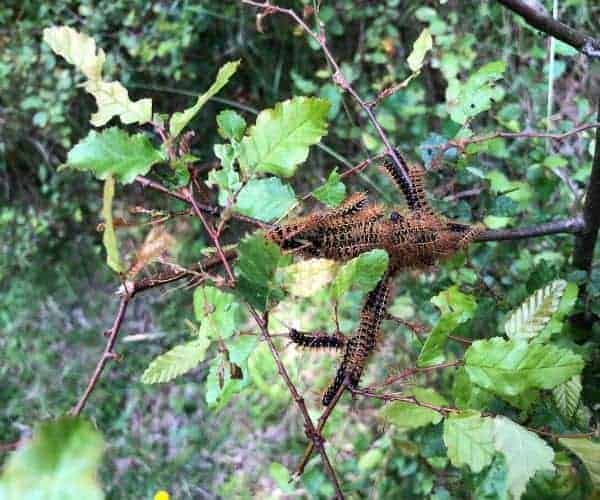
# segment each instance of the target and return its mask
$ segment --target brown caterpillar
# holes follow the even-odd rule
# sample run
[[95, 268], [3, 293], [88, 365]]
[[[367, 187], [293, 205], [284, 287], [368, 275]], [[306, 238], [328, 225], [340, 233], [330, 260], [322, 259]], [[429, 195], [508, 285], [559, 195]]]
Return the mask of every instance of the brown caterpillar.
[[467, 246], [484, 227], [480, 225], [472, 226], [456, 222], [436, 213], [428, 203], [424, 186], [424, 170], [416, 165], [408, 165], [397, 152], [409, 176], [410, 184], [389, 159], [383, 163], [383, 167], [403, 193], [407, 203], [408, 209], [396, 209], [387, 214], [382, 206], [370, 205], [364, 192], [352, 194], [336, 209], [315, 212], [285, 224], [275, 226], [267, 234], [267, 238], [281, 247], [307, 257], [319, 257], [342, 261], [348, 260], [373, 249], [385, 249], [389, 256], [389, 266], [384, 276], [369, 294], [361, 312], [359, 325], [355, 333], [344, 345], [337, 345], [333, 338], [292, 334], [291, 339], [298, 344], [307, 347], [344, 347], [344, 355], [334, 381], [323, 395], [323, 404], [328, 405], [347, 376], [351, 386], [357, 386], [370, 354], [375, 350], [381, 323], [385, 314], [391, 278], [399, 271], [411, 268], [425, 268]]

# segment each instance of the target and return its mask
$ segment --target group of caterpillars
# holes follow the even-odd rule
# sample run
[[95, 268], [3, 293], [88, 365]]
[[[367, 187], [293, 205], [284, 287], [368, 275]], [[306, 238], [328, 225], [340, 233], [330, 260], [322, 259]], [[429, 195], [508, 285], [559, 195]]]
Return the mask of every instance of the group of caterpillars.
[[298, 345], [310, 348], [326, 347], [344, 350], [343, 358], [333, 382], [326, 391], [322, 399], [323, 405], [328, 406], [346, 379], [351, 387], [357, 386], [369, 357], [376, 348], [381, 323], [385, 317], [391, 279], [399, 271], [411, 268], [427, 268], [439, 260], [450, 256], [470, 243], [484, 228], [480, 225], [472, 226], [452, 221], [436, 213], [427, 201], [424, 186], [424, 170], [416, 164], [408, 165], [401, 155], [397, 155], [409, 178], [387, 157], [382, 166], [405, 196], [407, 208], [387, 212], [382, 206], [370, 204], [365, 193], [353, 193], [337, 208], [324, 211], [316, 211], [304, 217], [274, 227], [268, 231], [267, 238], [277, 244], [281, 249], [309, 257], [320, 257], [344, 262], [372, 249], [385, 249], [389, 256], [388, 268], [374, 289], [368, 294], [360, 316], [360, 322], [354, 335], [347, 339], [341, 336], [315, 336], [292, 331], [291, 340]]

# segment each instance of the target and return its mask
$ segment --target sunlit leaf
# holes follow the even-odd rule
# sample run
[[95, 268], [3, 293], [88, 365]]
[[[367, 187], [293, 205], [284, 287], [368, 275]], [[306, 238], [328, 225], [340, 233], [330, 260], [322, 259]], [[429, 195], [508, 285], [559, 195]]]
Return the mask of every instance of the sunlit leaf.
[[229, 62], [221, 67], [214, 82], [205, 93], [199, 96], [195, 104], [191, 107], [186, 109], [182, 112], [175, 112], [171, 117], [169, 123], [169, 131], [172, 137], [176, 137], [187, 125], [201, 109], [207, 101], [221, 90], [225, 86], [236, 71], [240, 63], [239, 59], [238, 61]]
[[145, 175], [153, 165], [165, 159], [162, 153], [154, 148], [146, 136], [141, 133], [131, 136], [124, 131], [114, 127], [99, 132], [92, 131], [81, 141], [69, 151], [66, 164], [70, 167], [84, 171], [91, 171], [98, 179], [106, 179], [110, 174], [122, 183], [131, 183], [137, 175]]
[[112, 210], [112, 206], [115, 189], [115, 184], [113, 176], [109, 175], [105, 180], [103, 192], [103, 199], [102, 216], [104, 221], [103, 236], [103, 242], [107, 255], [107, 263], [109, 267], [119, 274], [123, 270], [119, 255], [118, 244], [113, 223]]
[[7, 500], [47, 499], [52, 500], [77, 500], [81, 499], [96, 500], [104, 499], [104, 495], [98, 481], [98, 472], [104, 447], [103, 439], [99, 432], [95, 430], [91, 424], [82, 418], [63, 417], [42, 423], [35, 428], [32, 439], [19, 449], [9, 456], [0, 479], [0, 498]]
[[479, 340], [474, 342], [465, 353], [465, 368], [472, 382], [497, 394], [509, 396], [513, 396], [521, 393], [528, 389], [551, 389], [580, 373], [583, 367], [583, 359], [579, 356], [566, 349], [559, 348], [553, 345], [531, 344], [523, 340], [507, 340], [497, 337], [486, 340]]
[[237, 200], [234, 208], [236, 212], [268, 222], [282, 217], [295, 205], [296, 201], [295, 193], [290, 185], [282, 183], [280, 179], [276, 177], [270, 177], [263, 179], [251, 179], [238, 194]]
[[78, 69], [90, 80], [97, 80], [101, 79], [103, 65], [105, 61], [105, 54], [100, 48], [96, 53], [96, 44], [93, 38], [78, 32], [72, 28], [65, 26], [54, 26], [43, 30], [43, 40], [50, 46], [52, 50]]
[[234, 148], [228, 144], [214, 144], [214, 153], [221, 162], [221, 169], [214, 168], [210, 170], [206, 184], [210, 187], [214, 185], [219, 186], [218, 201], [219, 205], [226, 206], [228, 202], [241, 187], [241, 183], [239, 175], [234, 166], [236, 155]]
[[412, 51], [411, 52], [407, 59], [407, 64], [413, 73], [418, 71], [422, 67], [424, 59], [428, 51], [432, 50], [433, 42], [430, 30], [426, 27], [414, 42]]
[[149, 122], [152, 118], [152, 100], [148, 98], [141, 99], [137, 101], [131, 101], [129, 97], [127, 89], [119, 82], [107, 82], [100, 80], [94, 81], [90, 80], [85, 85], [85, 90], [95, 97], [98, 111], [92, 115], [91, 120], [92, 125], [99, 127], [104, 126], [113, 116], [118, 116], [124, 124], [138, 123], [143, 124]]
[[494, 447], [505, 456], [508, 470], [508, 490], [514, 498], [520, 498], [526, 488], [527, 483], [537, 471], [553, 471], [554, 452], [547, 443], [535, 434], [507, 418], [502, 416], [498, 416], [493, 419], [494, 425]]
[[331, 171], [326, 183], [314, 190], [312, 194], [315, 198], [331, 207], [337, 207], [344, 199], [346, 195], [346, 186], [340, 181], [341, 177], [337, 171], [337, 167]]
[[306, 160], [311, 145], [317, 144], [327, 131], [327, 115], [330, 106], [328, 101], [316, 98], [296, 97], [289, 100], [279, 103], [272, 109], [263, 110], [258, 116], [255, 125], [249, 129], [247, 136], [242, 139], [240, 154], [240, 164], [245, 171], [269, 173], [282, 177], [289, 177], [293, 175], [298, 165]]
[[331, 288], [333, 298], [337, 300], [354, 286], [360, 290], [368, 292], [374, 288], [383, 275], [387, 268], [389, 259], [387, 252], [382, 249], [375, 249], [364, 253], [352, 259], [340, 267]]
[[200, 337], [184, 344], [178, 345], [155, 358], [144, 372], [142, 376], [141, 381], [146, 384], [165, 383], [195, 368], [205, 357], [207, 349], [210, 344], [210, 340], [206, 337]]
[[556, 280], [545, 287], [538, 290], [517, 308], [510, 316], [505, 324], [505, 330], [508, 337], [516, 339], [519, 338], [528, 339], [536, 336], [547, 324], [550, 320], [552, 316], [557, 310], [563, 293], [567, 284], [565, 280]]
[[235, 331], [240, 319], [240, 312], [241, 306], [233, 294], [221, 291], [217, 288], [211, 286], [197, 287], [194, 292], [194, 310], [196, 319], [200, 322], [200, 326], [198, 334], [202, 337], [206, 337], [212, 339], [225, 339], [231, 336]]
[[467, 464], [473, 472], [478, 473], [491, 462], [495, 452], [493, 438], [493, 420], [488, 417], [483, 417], [479, 412], [469, 411], [458, 414], [452, 414], [445, 419], [443, 438], [448, 450], [448, 456], [454, 466], [459, 467]]
[[310, 297], [322, 289], [334, 279], [335, 274], [337, 267], [337, 263], [331, 260], [325, 259], [310, 259], [300, 261], [296, 263], [279, 269], [278, 276], [282, 283], [284, 288], [292, 295], [300, 297]]

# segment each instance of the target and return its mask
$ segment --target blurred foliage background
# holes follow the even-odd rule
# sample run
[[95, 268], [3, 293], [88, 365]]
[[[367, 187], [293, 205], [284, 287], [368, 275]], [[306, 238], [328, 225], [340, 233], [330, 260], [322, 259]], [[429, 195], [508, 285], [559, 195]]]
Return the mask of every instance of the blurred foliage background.
[[[3, 357], [0, 367], [0, 435], [3, 443], [28, 435], [34, 422], [65, 413], [81, 393], [104, 343], [101, 333], [114, 315], [116, 282], [105, 266], [100, 234], [96, 230], [101, 202], [101, 184], [90, 176], [58, 168], [70, 147], [87, 133], [94, 100], [77, 86], [81, 78], [40, 42], [43, 28], [65, 23], [92, 36], [107, 54], [107, 73], [127, 86], [133, 98], [151, 96], [157, 109], [169, 112], [186, 106], [211, 83], [217, 68], [230, 59], [242, 59], [242, 66], [226, 90], [196, 117], [192, 152], [206, 162], [215, 161], [211, 146], [218, 141], [214, 117], [223, 108], [234, 108], [252, 122], [257, 111], [293, 95], [318, 95], [332, 101], [330, 133], [293, 180], [299, 194], [321, 184], [332, 168], [352, 165], [381, 148], [373, 132], [353, 104], [335, 88], [321, 53], [285, 17], [269, 16], [258, 33], [255, 11], [232, 1], [207, 0], [162, 2], [88, 0], [47, 2], [7, 0], [0, 7], [0, 343]], [[101, 476], [108, 498], [149, 498], [161, 488], [178, 498], [274, 498], [291, 495], [325, 499], [334, 493], [316, 459], [300, 482], [289, 485], [284, 465], [292, 470], [306, 443], [301, 421], [263, 345], [251, 360], [251, 387], [218, 412], [206, 407], [204, 386], [209, 364], [166, 386], [143, 386], [138, 379], [151, 358], [188, 335], [187, 319], [193, 319], [191, 291], [178, 287], [149, 294], [134, 302], [118, 350], [124, 360], [110, 366], [86, 410], [109, 442]], [[385, 131], [413, 158], [428, 164], [431, 148], [460, 132], [449, 116], [447, 99], [475, 70], [490, 61], [501, 60], [508, 64], [499, 100], [469, 125], [476, 134], [499, 130], [545, 130], [549, 76], [554, 82], [550, 129], [562, 132], [594, 119], [600, 84], [599, 68], [558, 42], [552, 75], [549, 75], [548, 39], [493, 2], [388, 0], [379, 2], [334, 0], [322, 2], [320, 13], [332, 51], [360, 94], [371, 99], [382, 89], [409, 76], [405, 61], [419, 32], [428, 25], [434, 36], [434, 52], [419, 77], [376, 108]], [[497, 140], [484, 143], [458, 159], [448, 154], [443, 168], [427, 175], [437, 207], [449, 216], [504, 227], [542, 223], [574, 214], [573, 190], [581, 192], [590, 173], [593, 132], [549, 144], [543, 140]], [[373, 401], [344, 401], [328, 425], [333, 459], [344, 482], [360, 498], [502, 498], [503, 464], [500, 458], [480, 474], [470, 474], [447, 465], [439, 424], [403, 434], [382, 428], [374, 416]], [[406, 319], [432, 325], [438, 313], [428, 299], [454, 283], [479, 297], [476, 319], [456, 334], [479, 339], [495, 335], [507, 312], [556, 277], [580, 284], [586, 277], [569, 266], [573, 237], [557, 236], [519, 242], [481, 244], [440, 267], [438, 273], [409, 274], [398, 280], [391, 312]], [[297, 384], [316, 411], [321, 390], [331, 378], [335, 364], [333, 356], [303, 352], [280, 343]], [[597, 414], [599, 399], [598, 323], [567, 324], [564, 342], [587, 359], [583, 388], [584, 402]], [[409, 331], [388, 323], [383, 348], [367, 373], [370, 382], [412, 364], [422, 342]], [[526, 498], [586, 498], [584, 475], [567, 459], [555, 475], [537, 475], [528, 487]], [[333, 328], [330, 303], [320, 296], [283, 304], [273, 314], [284, 323], [293, 317], [306, 328]], [[591, 0], [561, 0], [560, 18], [592, 34], [600, 31], [600, 5]], [[349, 182], [349, 191], [364, 190], [383, 202], [396, 202], [395, 190], [374, 166]], [[204, 246], [199, 225], [188, 223], [178, 236], [182, 260], [194, 260]], [[565, 429], [548, 399], [536, 404], [530, 424], [560, 432]], [[123, 212], [136, 203], [165, 207], [166, 202], [132, 185], [118, 193]], [[341, 309], [342, 329], [349, 332], [355, 324], [362, 297], [358, 295]], [[594, 269], [589, 287], [589, 310], [600, 315], [600, 269]], [[414, 382], [434, 384], [443, 393], [451, 387], [450, 374], [419, 376]], [[286, 2], [309, 16], [313, 2]], [[555, 173], [563, 172], [573, 180], [572, 191]]]

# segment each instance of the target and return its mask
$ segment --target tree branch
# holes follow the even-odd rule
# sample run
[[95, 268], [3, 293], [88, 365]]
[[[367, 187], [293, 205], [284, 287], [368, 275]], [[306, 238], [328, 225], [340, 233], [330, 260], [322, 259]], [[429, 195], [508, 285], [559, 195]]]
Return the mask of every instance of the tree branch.
[[496, 0], [502, 5], [524, 18], [527, 23], [533, 27], [566, 43], [590, 58], [600, 58], [600, 41], [574, 29], [567, 25], [553, 18], [547, 13], [532, 6], [530, 2], [523, 0]]
[[545, 223], [534, 226], [511, 229], [487, 230], [480, 233], [473, 241], [477, 242], [515, 240], [554, 234], [565, 233], [577, 234], [583, 232], [586, 224], [581, 216], [577, 216], [572, 218]]
[[[600, 226], [600, 128], [596, 128], [595, 149], [591, 173], [587, 190], [583, 210], [584, 230], [576, 237], [573, 259], [574, 266], [585, 271], [589, 274], [591, 270], [594, 252], [595, 247]], [[600, 122], [600, 99], [598, 105], [598, 119]]]
[[306, 435], [316, 448], [321, 456], [326, 472], [333, 484], [338, 499], [345, 499], [338, 480], [325, 449], [324, 440], [315, 427], [306, 407], [303, 397], [299, 394], [288, 373], [274, 344], [271, 336], [268, 330], [266, 317], [261, 317], [253, 307], [248, 305], [249, 310], [259, 328], [261, 329], [263, 339], [267, 342], [273, 358], [277, 366], [278, 371], [288, 388], [296, 404], [300, 410], [304, 418]]

